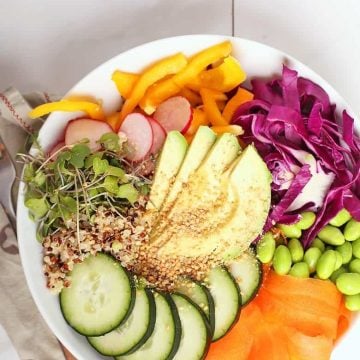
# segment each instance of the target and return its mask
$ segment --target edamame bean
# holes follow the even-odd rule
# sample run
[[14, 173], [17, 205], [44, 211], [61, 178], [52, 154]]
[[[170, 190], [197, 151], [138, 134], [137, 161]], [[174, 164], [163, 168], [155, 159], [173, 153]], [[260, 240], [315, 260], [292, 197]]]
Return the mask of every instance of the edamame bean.
[[323, 241], [316, 237], [311, 244], [311, 247], [315, 247], [320, 249], [321, 252], [324, 252], [325, 250], [325, 243], [324, 245]]
[[288, 248], [290, 252], [292, 260], [295, 263], [300, 262], [303, 258], [304, 254], [304, 250], [303, 246], [299, 240], [294, 238], [288, 242]]
[[360, 238], [358, 239], [352, 243], [352, 250], [353, 256], [359, 259], [360, 259]]
[[355, 219], [351, 219], [346, 225], [344, 229], [344, 236], [347, 241], [355, 241], [355, 240], [360, 238], [360, 222], [356, 221]]
[[312, 273], [315, 271], [317, 263], [322, 254], [322, 253], [319, 249], [314, 247], [315, 248], [310, 248], [307, 250], [306, 251], [304, 256], [304, 260], [308, 265], [311, 274]]
[[273, 258], [276, 246], [276, 242], [271, 232], [268, 232], [261, 238], [257, 244], [256, 248], [257, 254], [258, 259], [263, 263], [269, 263]]
[[319, 278], [323, 280], [329, 279], [333, 272], [334, 272], [337, 259], [336, 254], [334, 250], [326, 250], [320, 257], [316, 265], [316, 272]]
[[350, 262], [349, 267], [349, 271], [353, 273], [359, 273], [360, 275], [360, 259], [354, 259]]
[[281, 245], [276, 248], [273, 259], [273, 266], [276, 273], [280, 275], [287, 275], [290, 270], [292, 264], [290, 251], [289, 250], [285, 245]]
[[298, 262], [292, 266], [289, 272], [289, 275], [300, 278], [308, 278], [310, 275], [308, 264], [304, 262]]
[[343, 209], [338, 212], [338, 213], [334, 218], [330, 220], [329, 224], [337, 227], [341, 227], [343, 225], [351, 219], [351, 215], [350, 214], [346, 209]]
[[333, 273], [330, 278], [331, 281], [335, 283], [338, 277], [342, 274], [347, 272], [348, 271], [344, 268], [346, 267], [341, 266], [340, 268], [333, 272]]
[[279, 224], [278, 226], [279, 228], [287, 238], [300, 238], [302, 234], [301, 230], [297, 227], [296, 228], [296, 224], [291, 225]]
[[336, 285], [339, 291], [345, 295], [353, 295], [360, 294], [360, 274], [356, 273], [344, 273], [339, 276], [336, 281]]
[[299, 222], [295, 224], [299, 229], [304, 230], [308, 229], [309, 228], [314, 224], [316, 217], [315, 213], [311, 212], [307, 211], [309, 212], [303, 212], [299, 215], [301, 215], [301, 218]]
[[356, 294], [358, 295], [349, 295], [345, 296], [345, 306], [348, 310], [353, 311], [360, 311], [360, 294]]
[[351, 243], [347, 242], [345, 242], [345, 243], [337, 247], [336, 246], [336, 251], [340, 253], [342, 257], [342, 263], [345, 264], [346, 264], [350, 262], [352, 258], [352, 247]]
[[339, 229], [335, 227], [330, 225], [326, 225], [317, 235], [321, 240], [327, 244], [332, 245], [338, 246], [343, 244], [345, 241], [344, 235], [342, 233]]
[[337, 251], [335, 251], [336, 259], [336, 261], [334, 271], [338, 270], [342, 265], [342, 263], [343, 259], [341, 254]]

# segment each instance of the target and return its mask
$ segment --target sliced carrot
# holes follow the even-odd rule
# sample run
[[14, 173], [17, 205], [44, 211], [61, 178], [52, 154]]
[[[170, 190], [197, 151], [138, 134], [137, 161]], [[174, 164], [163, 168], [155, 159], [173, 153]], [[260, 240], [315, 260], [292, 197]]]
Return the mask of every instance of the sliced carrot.
[[200, 126], [209, 124], [209, 122], [204, 111], [198, 108], [195, 108], [193, 111], [193, 116], [189, 129], [188, 129], [186, 134], [189, 135], [194, 135]]
[[228, 124], [223, 117], [218, 107], [217, 102], [222, 101], [227, 99], [226, 95], [220, 92], [211, 89], [201, 88], [200, 93], [204, 106], [204, 110], [207, 117], [211, 124], [215, 126], [220, 125], [218, 126], [228, 125]]
[[343, 336], [348, 329], [351, 323], [353, 317], [353, 313], [345, 307], [345, 301], [343, 297], [339, 309], [339, 314], [337, 331], [336, 340], [337, 341]]
[[228, 334], [223, 338], [211, 344], [206, 360], [218, 360], [222, 359], [231, 360], [248, 360], [249, 356], [256, 334], [257, 325], [262, 321], [262, 315], [257, 305], [250, 303], [247, 307], [243, 309], [239, 320]]
[[322, 360], [329, 360], [333, 347], [333, 342], [331, 339], [324, 336], [316, 336], [314, 337], [308, 336], [292, 328], [286, 328], [287, 340], [287, 344], [290, 356], [291, 359], [300, 360], [307, 360], [311, 359]]
[[211, 345], [207, 359], [214, 360], [220, 359], [273, 360], [306, 360], [311, 359], [322, 360], [329, 359], [334, 345], [335, 339], [340, 337], [348, 328], [351, 320], [350, 314], [345, 307], [342, 299], [335, 287], [332, 283], [320, 280], [308, 279], [299, 279], [294, 277], [277, 275], [266, 266], [263, 270], [263, 285], [255, 299], [243, 310], [239, 321], [228, 335], [219, 341]]
[[185, 87], [181, 89], [180, 94], [182, 96], [186, 98], [190, 103], [192, 107], [195, 107], [201, 104], [202, 103], [202, 99], [201, 98], [197, 93], [192, 90], [188, 88]]
[[117, 125], [119, 121], [120, 116], [120, 112], [116, 112], [106, 117], [106, 121], [112, 128], [115, 132], [117, 129]]
[[261, 324], [262, 325], [258, 324], [258, 329], [251, 351], [249, 355], [248, 360], [290, 360], [287, 346], [286, 335], [280, 326], [276, 324], [272, 324], [266, 323], [262, 320]]
[[227, 103], [224, 109], [222, 114], [225, 120], [229, 123], [230, 123], [233, 116], [238, 107], [244, 103], [245, 103], [253, 99], [254, 95], [250, 92], [245, 89], [241, 88], [239, 88], [237, 92]]
[[303, 279], [290, 276], [280, 276], [273, 272], [272, 271], [264, 285], [269, 291], [277, 294], [278, 295], [285, 296], [289, 294], [295, 295], [300, 297], [304, 296], [318, 299], [330, 304], [335, 304], [334, 306], [339, 307], [341, 296], [336, 287], [332, 282], [310, 278]]
[[309, 312], [306, 307], [300, 307], [295, 304], [290, 304], [283, 301], [278, 297], [276, 297], [263, 288], [262, 292], [263, 298], [260, 305], [260, 298], [258, 301], [260, 308], [264, 313], [268, 321], [275, 323], [280, 323], [286, 326], [293, 327], [307, 335], [312, 336], [324, 335], [334, 339], [336, 335], [337, 325], [337, 316], [335, 319], [325, 315]]

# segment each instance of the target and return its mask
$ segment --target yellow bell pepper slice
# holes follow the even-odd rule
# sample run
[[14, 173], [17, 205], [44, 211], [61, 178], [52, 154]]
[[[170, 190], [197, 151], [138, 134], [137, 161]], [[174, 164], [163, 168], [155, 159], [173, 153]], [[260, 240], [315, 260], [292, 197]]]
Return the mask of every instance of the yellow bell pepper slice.
[[128, 99], [134, 87], [140, 76], [137, 74], [115, 70], [112, 75], [112, 80], [115, 84], [120, 95], [126, 99]]
[[193, 115], [191, 123], [189, 128], [185, 134], [190, 136], [195, 134], [200, 126], [207, 125], [209, 124], [209, 122], [204, 111], [198, 108], [195, 108], [193, 111]]
[[252, 93], [245, 89], [241, 88], [239, 88], [237, 92], [227, 103], [222, 113], [223, 118], [224, 118], [227, 123], [230, 123], [233, 116], [238, 107], [243, 104], [249, 101], [253, 100], [254, 95]]
[[141, 74], [133, 89], [129, 98], [125, 102], [121, 110], [119, 127], [121, 123], [128, 114], [132, 112], [139, 103], [145, 94], [148, 88], [155, 83], [160, 80], [169, 75], [175, 74], [184, 68], [187, 64], [187, 59], [183, 54], [179, 53], [168, 57], [161, 60], [157, 62], [146, 70]]
[[74, 112], [78, 111], [82, 111], [86, 113], [91, 119], [100, 120], [106, 120], [101, 106], [102, 105], [88, 101], [72, 100], [65, 99], [56, 102], [46, 103], [39, 106], [35, 108], [29, 112], [29, 117], [33, 119], [41, 117], [55, 111]]
[[199, 91], [203, 102], [205, 114], [212, 125], [219, 126], [228, 125], [228, 123], [223, 117], [217, 105], [217, 101], [223, 101], [227, 99], [226, 95], [218, 91], [210, 89], [203, 88]]
[[224, 126], [212, 126], [211, 129], [217, 134], [229, 133], [233, 134], [237, 136], [244, 134], [244, 131], [242, 127], [238, 125], [226, 125]]
[[160, 81], [152, 85], [146, 92], [145, 96], [141, 100], [139, 104], [141, 109], [147, 114], [150, 115], [154, 113], [158, 105], [167, 99], [179, 93], [181, 89], [172, 81], [172, 78], [168, 78]]
[[202, 87], [204, 87], [217, 90], [222, 92], [226, 92], [230, 91], [241, 84], [246, 78], [246, 74], [242, 68], [239, 62], [233, 56], [229, 56], [224, 59], [222, 64], [215, 68], [200, 73], [199, 77], [199, 81]]
[[198, 74], [211, 64], [227, 56], [231, 53], [232, 47], [231, 42], [227, 41], [208, 48], [193, 56], [189, 61], [186, 67], [177, 73], [171, 78], [164, 80], [160, 83], [153, 86], [146, 92], [145, 97], [141, 102], [140, 107], [148, 114], [152, 114], [155, 110], [157, 106], [167, 99], [179, 93], [180, 89], [184, 87], [186, 83], [191, 83], [192, 80], [197, 78]]
[[192, 107], [195, 107], [202, 103], [202, 100], [200, 96], [195, 92], [185, 87], [183, 88], [182, 88], [179, 94], [180, 95], [186, 98], [190, 103]]
[[192, 82], [199, 74], [202, 71], [206, 69], [206, 67], [217, 61], [226, 57], [231, 53], [232, 49], [232, 45], [230, 41], [226, 41], [205, 49], [202, 51], [196, 54], [189, 60], [189, 64], [181, 71], [178, 74], [174, 75], [174, 81], [178, 86], [183, 87], [187, 84]]

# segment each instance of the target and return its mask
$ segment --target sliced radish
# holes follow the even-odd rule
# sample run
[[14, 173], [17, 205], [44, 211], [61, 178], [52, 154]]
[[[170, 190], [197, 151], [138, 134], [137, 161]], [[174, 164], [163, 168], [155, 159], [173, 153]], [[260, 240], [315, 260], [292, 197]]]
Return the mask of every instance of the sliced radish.
[[154, 119], [158, 121], [163, 127], [167, 132], [174, 130], [178, 130], [184, 133], [188, 130], [192, 120], [192, 110], [191, 105], [188, 100], [184, 97], [180, 96], [170, 98], [159, 105], [156, 110], [154, 114]]
[[166, 132], [164, 128], [159, 124], [159, 122], [149, 117], [147, 117], [149, 121], [152, 128], [153, 134], [153, 143], [151, 148], [150, 151], [151, 154], [155, 154], [159, 152], [159, 151], [162, 147], [165, 141], [166, 137]]
[[50, 151], [48, 155], [49, 159], [52, 156], [55, 161], [56, 156], [53, 155], [56, 153], [62, 148], [66, 145], [64, 141], [60, 141], [62, 142], [58, 142]]
[[139, 113], [133, 113], [126, 116], [120, 128], [119, 132], [123, 133], [126, 135], [129, 147], [129, 154], [127, 155], [127, 159], [134, 162], [139, 161], [145, 158], [149, 153], [152, 147], [153, 143], [153, 131], [150, 122], [147, 117]]
[[71, 145], [80, 142], [81, 140], [88, 139], [89, 141], [88, 145], [93, 152], [101, 148], [100, 144], [97, 143], [101, 136], [106, 133], [113, 132], [112, 128], [105, 122], [96, 120], [88, 119], [78, 119], [69, 122], [65, 132], [65, 145]]

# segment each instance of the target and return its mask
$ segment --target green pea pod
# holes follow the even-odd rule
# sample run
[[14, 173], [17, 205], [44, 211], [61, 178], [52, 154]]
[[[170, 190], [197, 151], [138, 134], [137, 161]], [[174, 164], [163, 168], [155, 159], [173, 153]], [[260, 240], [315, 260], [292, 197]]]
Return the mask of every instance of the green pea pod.
[[326, 251], [325, 250], [325, 243], [324, 245], [323, 241], [316, 237], [311, 244], [311, 247], [315, 247], [319, 249], [322, 252]]
[[353, 256], [359, 259], [360, 259], [360, 238], [358, 239], [352, 243], [352, 250]]
[[308, 265], [310, 272], [311, 273], [312, 273], [316, 270], [316, 266], [318, 261], [322, 254], [322, 252], [317, 248], [311, 248], [307, 249], [304, 256], [304, 260]]
[[360, 275], [360, 259], [353, 259], [349, 264], [349, 271], [353, 273], [359, 273]]
[[330, 220], [329, 224], [333, 226], [340, 227], [342, 226], [351, 219], [351, 215], [350, 214], [346, 209], [343, 209], [338, 212], [338, 213], [334, 218]]
[[279, 245], [275, 251], [273, 259], [273, 266], [276, 273], [280, 275], [287, 275], [290, 270], [292, 264], [290, 251], [289, 250], [285, 245]]
[[316, 272], [319, 278], [323, 280], [329, 279], [335, 269], [336, 264], [337, 260], [336, 252], [333, 250], [326, 250], [320, 257], [316, 265]]
[[288, 248], [290, 252], [292, 260], [295, 263], [302, 261], [304, 254], [304, 249], [302, 244], [298, 239], [292, 238], [288, 243]]
[[354, 241], [360, 238], [360, 222], [356, 221], [355, 219], [351, 219], [346, 225], [344, 229], [344, 236], [347, 241]]
[[289, 275], [300, 278], [308, 278], [310, 275], [308, 264], [304, 262], [298, 262], [292, 266], [289, 272]]
[[270, 262], [273, 258], [276, 246], [276, 242], [271, 232], [267, 232], [259, 241], [256, 246], [256, 250], [258, 259], [263, 263], [265, 264]]
[[299, 215], [301, 215], [301, 218], [299, 222], [295, 224], [299, 229], [304, 230], [308, 229], [314, 224], [316, 217], [315, 213], [311, 212], [307, 211], [309, 212], [303, 212]]
[[283, 233], [287, 238], [300, 238], [302, 234], [301, 230], [295, 225], [297, 224], [290, 225], [282, 224], [278, 224], [278, 227]]
[[329, 245], [337, 246], [342, 245], [345, 241], [344, 235], [342, 233], [339, 229], [333, 226], [329, 225], [327, 225], [319, 232], [317, 236], [325, 243]]
[[345, 306], [348, 310], [353, 311], [360, 311], [360, 294], [355, 294], [357, 295], [349, 295], [345, 296]]
[[344, 273], [339, 276], [336, 281], [336, 285], [339, 291], [345, 295], [355, 295], [360, 294], [360, 274], [356, 273]]

